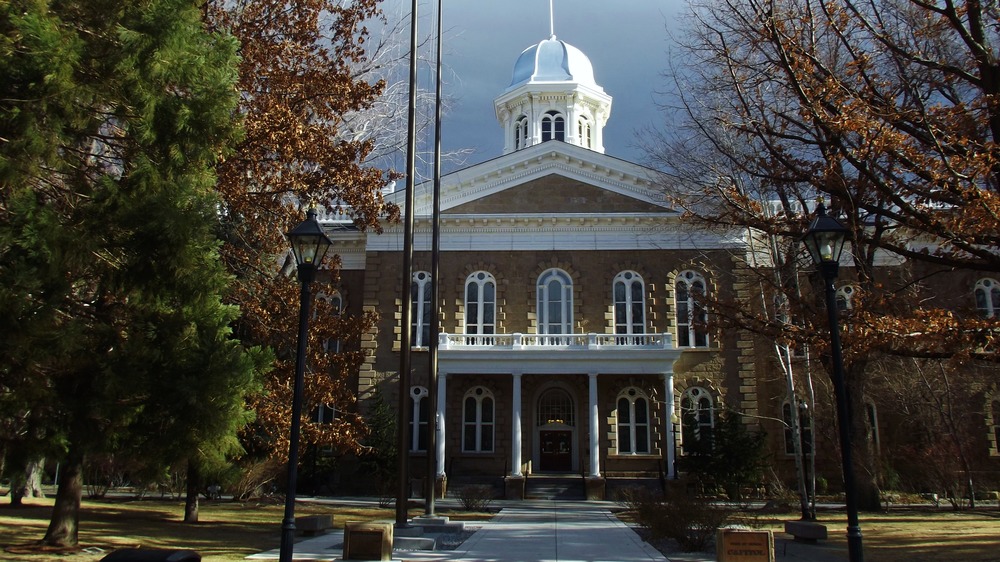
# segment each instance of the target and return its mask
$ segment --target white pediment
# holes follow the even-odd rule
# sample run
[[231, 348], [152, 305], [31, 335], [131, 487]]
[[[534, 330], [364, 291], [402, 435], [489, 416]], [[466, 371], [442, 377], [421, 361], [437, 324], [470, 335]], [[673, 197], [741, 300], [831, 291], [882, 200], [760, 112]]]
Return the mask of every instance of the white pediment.
[[[511, 190], [547, 176], [558, 175], [624, 197], [655, 206], [666, 212], [671, 211], [662, 192], [663, 178], [652, 169], [576, 146], [556, 141], [551, 141], [523, 149], [443, 176], [441, 180], [441, 208], [443, 212]], [[414, 193], [416, 216], [430, 215], [433, 207], [433, 182], [425, 182], [416, 186]], [[390, 199], [401, 207], [405, 207], [405, 189], [391, 194]], [[602, 209], [594, 209], [595, 214]]]

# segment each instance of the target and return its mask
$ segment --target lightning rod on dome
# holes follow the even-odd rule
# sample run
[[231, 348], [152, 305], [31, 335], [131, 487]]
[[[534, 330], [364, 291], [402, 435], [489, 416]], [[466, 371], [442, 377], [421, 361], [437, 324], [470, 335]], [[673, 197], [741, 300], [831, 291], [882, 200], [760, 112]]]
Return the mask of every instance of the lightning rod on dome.
[[555, 36], [554, 29], [554, 19], [553, 4], [553, 0], [550, 0], [550, 37], [554, 37]]

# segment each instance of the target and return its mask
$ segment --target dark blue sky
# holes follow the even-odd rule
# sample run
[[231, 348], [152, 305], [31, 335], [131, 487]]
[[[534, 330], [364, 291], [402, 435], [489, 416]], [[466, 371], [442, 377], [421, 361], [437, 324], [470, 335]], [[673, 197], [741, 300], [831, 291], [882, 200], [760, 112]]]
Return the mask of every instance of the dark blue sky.
[[[502, 131], [496, 119], [492, 101], [509, 85], [514, 63], [521, 51], [550, 36], [549, 0], [443, 0], [445, 81], [444, 95], [457, 101], [443, 121], [442, 145], [446, 152], [462, 148], [474, 148], [474, 153], [466, 157], [465, 166], [501, 155]], [[634, 147], [637, 128], [663, 120], [654, 103], [655, 91], [664, 89], [663, 71], [667, 69], [668, 36], [665, 30], [680, 12], [681, 0], [554, 0], [554, 30], [557, 37], [578, 48], [591, 59], [597, 81], [613, 99], [611, 116], [605, 131], [605, 153], [630, 161], [640, 161], [643, 155]], [[421, 1], [418, 22], [424, 33], [432, 30], [436, 16], [437, 2]], [[402, 9], [409, 13], [410, 1], [386, 0], [383, 6], [389, 16]]]

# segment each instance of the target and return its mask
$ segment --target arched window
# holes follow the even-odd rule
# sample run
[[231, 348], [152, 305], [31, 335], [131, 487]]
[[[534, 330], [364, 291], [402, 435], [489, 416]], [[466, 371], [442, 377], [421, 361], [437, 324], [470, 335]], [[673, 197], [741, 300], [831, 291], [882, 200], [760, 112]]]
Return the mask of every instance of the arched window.
[[706, 294], [706, 283], [703, 276], [693, 271], [683, 271], [677, 277], [675, 283], [675, 303], [678, 343], [678, 347], [708, 347], [707, 319], [707, 311], [704, 301]]
[[463, 427], [462, 448], [463, 452], [494, 452], [494, 399], [492, 393], [484, 387], [475, 387], [466, 393], [463, 403]]
[[976, 283], [975, 290], [975, 299], [977, 310], [982, 318], [995, 318], [1000, 312], [1000, 285], [996, 280], [989, 278], [985, 278], [980, 280]]
[[573, 402], [572, 398], [567, 391], [560, 388], [547, 389], [538, 401], [537, 420], [538, 425], [557, 424], [561, 424], [569, 426], [575, 426], [575, 418]]
[[518, 150], [526, 147], [528, 140], [528, 118], [522, 114], [515, 122], [514, 131], [514, 149]]
[[853, 285], [845, 285], [836, 290], [836, 306], [838, 311], [844, 312], [854, 309], [854, 304], [853, 299], [856, 293], [856, 287]]
[[413, 273], [411, 288], [411, 347], [428, 347], [430, 338], [431, 306], [433, 288], [430, 274], [422, 271]]
[[633, 271], [625, 271], [618, 274], [613, 281], [613, 291], [615, 334], [643, 334], [645, 323], [645, 305], [644, 296], [645, 292], [643, 280], [639, 274]]
[[419, 452], [427, 451], [429, 419], [429, 393], [427, 388], [420, 386], [411, 387], [410, 396], [413, 402], [412, 407], [412, 414], [409, 423], [409, 433], [411, 437], [410, 451]]
[[681, 436], [683, 453], [687, 455], [705, 455], [711, 453], [713, 446], [714, 416], [714, 405], [712, 397], [706, 389], [699, 387], [691, 387], [684, 392], [681, 399]]
[[571, 279], [567, 273], [560, 269], [548, 269], [538, 277], [537, 292], [538, 325], [540, 334], [567, 334], [572, 333], [572, 325], [573, 289]]
[[[804, 403], [800, 402], [799, 417], [800, 440], [803, 455], [812, 455], [812, 431], [809, 413], [804, 407]], [[790, 401], [785, 400], [782, 405], [782, 419], [784, 423], [785, 454], [794, 455], [795, 451], [794, 444], [794, 434], [792, 426], [792, 410]]]
[[544, 114], [541, 121], [542, 129], [542, 142], [552, 140], [565, 141], [565, 121], [562, 115], [553, 110]]
[[617, 403], [618, 454], [650, 454], [650, 415], [649, 400], [642, 391], [631, 386], [619, 395]]
[[496, 281], [492, 274], [485, 271], [476, 271], [467, 278], [465, 292], [465, 334], [469, 335], [488, 334], [495, 334], [496, 298]]
[[[343, 299], [340, 293], [335, 291], [331, 294], [321, 293], [316, 298], [325, 302], [329, 305], [331, 315], [338, 317], [342, 314], [343, 306]], [[327, 338], [322, 341], [322, 347], [324, 352], [331, 353], [339, 353], [341, 350], [341, 339], [331, 339]], [[313, 317], [315, 320], [315, 310]]]
[[577, 132], [580, 146], [587, 148], [592, 148], [592, 129], [589, 120], [585, 117], [580, 117], [578, 124], [578, 130]]

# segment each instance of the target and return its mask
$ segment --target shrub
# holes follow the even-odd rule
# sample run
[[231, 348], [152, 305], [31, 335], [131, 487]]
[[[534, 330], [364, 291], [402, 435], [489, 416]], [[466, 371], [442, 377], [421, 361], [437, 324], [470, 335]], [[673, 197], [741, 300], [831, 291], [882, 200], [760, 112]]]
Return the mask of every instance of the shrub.
[[470, 511], [486, 511], [494, 498], [494, 491], [492, 486], [486, 485], [468, 485], [463, 487], [460, 493], [460, 499], [465, 510]]
[[724, 525], [734, 515], [734, 510], [728, 506], [714, 504], [711, 500], [697, 496], [693, 489], [689, 490], [686, 481], [670, 482], [661, 498], [648, 491], [638, 489], [625, 491], [623, 495], [623, 502], [629, 509], [634, 510], [637, 522], [649, 531], [653, 539], [667, 538], [675, 540], [683, 551], [688, 552], [705, 550], [714, 538], [717, 530]]

